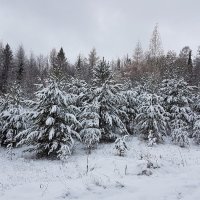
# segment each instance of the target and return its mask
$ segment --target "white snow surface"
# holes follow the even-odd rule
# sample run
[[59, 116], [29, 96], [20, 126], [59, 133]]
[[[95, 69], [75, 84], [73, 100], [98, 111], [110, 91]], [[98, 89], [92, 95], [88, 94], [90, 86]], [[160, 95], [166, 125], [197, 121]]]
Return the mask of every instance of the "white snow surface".
[[[37, 160], [30, 156], [30, 153], [23, 153], [22, 148], [14, 149], [12, 159], [5, 149], [0, 148], [0, 200], [60, 200], [64, 199], [89, 200], [119, 200], [123, 199], [128, 200], [200, 200], [200, 147], [196, 146], [191, 146], [187, 148], [183, 148], [170, 144], [166, 144], [149, 147], [144, 143], [135, 138], [130, 138], [127, 143], [129, 150], [124, 157], [117, 156], [114, 148], [114, 144], [102, 144], [88, 156], [82, 146], [80, 147], [66, 161], [50, 160]], [[139, 175], [144, 170], [151, 171], [153, 175]], [[147, 160], [153, 163], [155, 169], [151, 168], [147, 168]], [[88, 158], [88, 173], [87, 170], [87, 156]]]

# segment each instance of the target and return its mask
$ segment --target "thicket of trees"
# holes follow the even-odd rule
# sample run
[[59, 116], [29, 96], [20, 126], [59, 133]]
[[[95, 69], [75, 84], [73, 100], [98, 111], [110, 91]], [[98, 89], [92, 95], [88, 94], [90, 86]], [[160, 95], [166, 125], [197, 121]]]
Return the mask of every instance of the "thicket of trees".
[[172, 142], [183, 147], [188, 146], [190, 141], [200, 144], [200, 95], [199, 91], [200, 71], [200, 47], [195, 58], [192, 57], [192, 50], [187, 46], [182, 49], [178, 55], [173, 51], [169, 51], [165, 54], [162, 48], [162, 44], [157, 25], [156, 24], [150, 41], [149, 50], [144, 52], [139, 41], [131, 58], [127, 55], [124, 59], [108, 62], [103, 58], [99, 58], [95, 49], [92, 49], [87, 58], [81, 55], [77, 56], [77, 60], [73, 65], [68, 61], [62, 47], [58, 53], [54, 48], [47, 57], [41, 55], [36, 58], [32, 53], [28, 58], [22, 46], [20, 46], [14, 55], [8, 43], [0, 46], [0, 145], [11, 148], [22, 145], [27, 145], [29, 150], [33, 151], [42, 156], [55, 156], [63, 158], [72, 153], [74, 148], [74, 141], [81, 141], [90, 152], [99, 142], [116, 142], [116, 147], [120, 155], [127, 149], [125, 142], [126, 135], [135, 135], [146, 141], [150, 146], [164, 142], [170, 137]]

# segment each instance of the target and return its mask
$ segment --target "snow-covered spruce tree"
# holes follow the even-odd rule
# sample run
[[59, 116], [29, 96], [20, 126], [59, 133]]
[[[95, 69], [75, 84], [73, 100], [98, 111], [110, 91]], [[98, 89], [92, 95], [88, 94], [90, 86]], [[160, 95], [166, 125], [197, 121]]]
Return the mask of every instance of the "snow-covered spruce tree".
[[185, 147], [189, 145], [188, 134], [188, 130], [187, 132], [188, 128], [187, 123], [181, 119], [179, 119], [178, 117], [176, 118], [175, 119], [171, 121], [171, 125], [173, 128], [171, 133], [172, 141], [175, 144], [179, 145], [181, 147]]
[[[143, 93], [140, 97], [140, 102], [141, 102], [138, 108], [138, 113], [136, 117], [137, 125], [137, 131], [138, 129], [140, 135], [142, 139], [148, 140], [149, 138], [149, 144], [158, 143], [163, 141], [163, 136], [166, 135], [168, 117], [166, 116], [168, 115], [165, 110], [162, 106], [162, 97], [159, 96], [155, 94], [145, 93]], [[153, 143], [151, 142], [154, 141]]]
[[122, 108], [126, 103], [126, 98], [119, 92], [121, 87], [121, 85], [117, 84], [116, 85], [112, 79], [111, 71], [108, 63], [103, 59], [94, 69], [94, 87], [91, 89], [89, 97], [87, 101], [87, 102], [92, 104], [92, 103], [96, 102], [99, 106], [98, 112], [99, 118], [99, 127], [101, 131], [101, 140], [108, 141], [115, 141], [116, 138], [118, 134], [122, 134], [123, 135], [127, 134], [127, 132], [125, 124], [124, 125], [125, 120], [128, 120], [128, 117], [126, 113]]
[[161, 87], [160, 92], [164, 98], [164, 105], [165, 109], [169, 112], [170, 120], [170, 124], [172, 141], [176, 144], [181, 145], [179, 146], [183, 147], [188, 145], [188, 138], [189, 132], [193, 124], [194, 118], [194, 113], [191, 107], [193, 97], [192, 90], [193, 92], [193, 87], [189, 86], [183, 79], [165, 79], [167, 80], [163, 80]]
[[194, 89], [193, 102], [193, 106], [192, 106], [194, 113], [193, 131], [192, 136], [194, 143], [199, 144], [200, 144], [200, 96], [199, 87], [195, 87]]
[[80, 136], [81, 136], [83, 142], [89, 151], [90, 154], [92, 148], [96, 147], [96, 146], [100, 141], [101, 135], [101, 131], [99, 125], [99, 109], [100, 107], [98, 102], [93, 102], [89, 104], [87, 102], [83, 107], [81, 114], [79, 116], [82, 128], [80, 132]]
[[134, 132], [135, 120], [137, 113], [137, 109], [139, 101], [138, 100], [138, 96], [139, 96], [137, 91], [133, 89], [127, 89], [129, 90], [122, 91], [121, 94], [126, 98], [126, 102], [127, 102], [122, 108], [126, 113], [128, 117], [128, 120], [126, 120], [126, 125], [127, 131], [131, 134], [135, 133]]
[[25, 114], [25, 110], [22, 105], [24, 101], [22, 97], [22, 91], [20, 87], [17, 83], [14, 83], [10, 88], [9, 94], [6, 97], [7, 102], [4, 102], [4, 108], [1, 113], [0, 115], [0, 119], [2, 124], [1, 131], [1, 136], [0, 138], [1, 142], [1, 146], [4, 146], [15, 147], [17, 141], [15, 137], [19, 132], [25, 130], [27, 126], [27, 120]]
[[124, 156], [124, 155], [128, 149], [126, 142], [127, 141], [125, 141], [128, 136], [129, 135], [125, 135], [125, 136], [120, 137], [116, 139], [115, 144], [115, 148], [117, 151], [119, 156]]
[[68, 89], [68, 92], [74, 96], [76, 100], [76, 105], [80, 108], [81, 112], [77, 113], [77, 117], [81, 124], [80, 135], [82, 139], [82, 141], [85, 145], [89, 152], [90, 154], [92, 149], [96, 147], [100, 140], [101, 136], [101, 132], [99, 128], [99, 117], [98, 113], [99, 109], [99, 104], [96, 102], [87, 103], [88, 98], [91, 91], [87, 84], [84, 80], [77, 79], [72, 77], [70, 81], [67, 85]]
[[38, 155], [43, 156], [50, 156], [48, 155], [56, 156], [62, 159], [71, 154], [74, 143], [73, 135], [80, 139], [79, 134], [73, 130], [81, 124], [77, 120], [74, 114], [77, 112], [77, 108], [74, 104], [74, 99], [72, 95], [68, 94], [63, 91], [63, 86], [61, 77], [56, 75], [51, 77], [47, 86], [36, 92], [36, 105], [34, 108], [35, 113], [30, 115], [33, 121], [32, 126], [28, 129], [19, 133], [17, 137], [21, 139], [18, 145], [22, 145], [25, 144], [30, 145], [29, 150], [35, 151]]
[[[5, 99], [3, 95], [1, 95], [0, 98], [0, 116], [1, 114], [5, 108], [6, 104], [6, 103]], [[4, 121], [0, 120], [0, 144], [1, 144], [3, 136], [2, 132], [3, 122]]]
[[200, 119], [198, 116], [198, 118], [194, 124], [194, 129], [193, 127], [194, 130], [193, 135], [193, 139], [195, 143], [199, 145], [200, 143]]
[[194, 86], [192, 87], [193, 89], [192, 101], [193, 101], [192, 107], [194, 112], [198, 115], [200, 115], [200, 86], [199, 88], [200, 84], [199, 86]]
[[195, 112], [194, 124], [193, 129], [193, 133], [192, 135], [194, 142], [195, 143], [199, 145], [200, 143], [200, 95], [198, 92], [195, 96], [194, 101], [195, 102], [193, 106], [193, 108]]

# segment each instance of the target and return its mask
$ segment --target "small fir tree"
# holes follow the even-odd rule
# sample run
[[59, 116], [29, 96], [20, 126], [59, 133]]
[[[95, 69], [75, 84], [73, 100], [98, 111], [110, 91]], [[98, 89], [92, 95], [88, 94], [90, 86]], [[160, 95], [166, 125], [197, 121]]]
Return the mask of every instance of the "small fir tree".
[[138, 93], [137, 91], [133, 89], [131, 89], [121, 92], [124, 97], [125, 97], [126, 101], [126, 106], [125, 104], [122, 108], [126, 113], [128, 117], [128, 120], [126, 120], [126, 125], [127, 131], [130, 133], [128, 134], [133, 134], [134, 132], [135, 120], [137, 113], [137, 109], [139, 101], [138, 100]]
[[33, 121], [32, 126], [28, 129], [19, 133], [17, 137], [21, 139], [19, 145], [25, 144], [32, 145], [29, 149], [37, 152], [37, 154], [42, 156], [55, 155], [61, 159], [71, 154], [74, 144], [73, 135], [80, 139], [79, 134], [75, 131], [75, 127], [78, 127], [80, 124], [77, 120], [74, 114], [77, 112], [77, 107], [72, 104], [74, 104], [74, 100], [72, 95], [66, 94], [63, 90], [63, 86], [62, 81], [55, 78], [54, 76], [49, 82], [48, 86], [43, 88], [36, 93], [36, 102], [34, 108], [34, 114], [31, 113], [31, 117]]
[[180, 119], [176, 118], [177, 119], [173, 120], [172, 126], [173, 124], [173, 129], [171, 134], [172, 140], [173, 143], [179, 145], [181, 147], [185, 147], [189, 145], [187, 126], [187, 123]]
[[183, 79], [165, 79], [167, 80], [163, 80], [160, 91], [164, 98], [164, 106], [169, 113], [170, 119], [170, 124], [172, 140], [174, 143], [178, 144], [183, 147], [183, 146], [187, 146], [188, 142], [189, 131], [191, 130], [195, 116], [191, 106], [193, 102], [193, 97], [192, 90], [193, 92], [193, 87], [189, 86]]
[[112, 79], [110, 68], [107, 62], [103, 59], [97, 67], [95, 67], [94, 72], [94, 88], [92, 88], [90, 96], [88, 102], [98, 102], [99, 106], [99, 126], [101, 130], [101, 139], [107, 141], [114, 141], [116, 138], [118, 134], [123, 134], [121, 135], [127, 134], [127, 131], [124, 121], [129, 119], [126, 113], [122, 108], [126, 103], [126, 101], [125, 97], [121, 94], [120, 93], [121, 85], [117, 84], [116, 85]]
[[79, 117], [81, 122], [82, 128], [80, 132], [80, 134], [82, 138], [83, 143], [85, 144], [90, 153], [92, 148], [96, 147], [96, 146], [100, 141], [101, 135], [101, 131], [99, 125], [99, 106], [98, 102], [92, 102], [94, 103], [84, 105], [81, 113]]
[[159, 96], [155, 94], [143, 93], [140, 97], [140, 101], [141, 103], [138, 109], [138, 115], [136, 116], [137, 126], [137, 130], [138, 130], [141, 137], [142, 138], [146, 140], [148, 139], [150, 140], [149, 142], [153, 141], [157, 143], [163, 141], [163, 136], [167, 135], [166, 134], [168, 117], [166, 116], [168, 115], [165, 110], [162, 106], [162, 98]]
[[10, 93], [7, 97], [7, 101], [6, 105], [0, 115], [1, 123], [2, 121], [1, 138], [1, 145], [4, 146], [15, 147], [17, 141], [15, 137], [21, 131], [22, 131], [27, 128], [27, 120], [25, 116], [25, 110], [22, 105], [23, 105], [23, 101], [21, 88], [18, 84], [14, 83], [11, 87], [10, 89]]

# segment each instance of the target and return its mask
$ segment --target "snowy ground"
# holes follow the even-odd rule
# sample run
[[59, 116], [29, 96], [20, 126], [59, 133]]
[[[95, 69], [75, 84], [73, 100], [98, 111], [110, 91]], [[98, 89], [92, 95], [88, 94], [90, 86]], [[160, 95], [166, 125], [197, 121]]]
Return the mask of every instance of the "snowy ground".
[[[16, 150], [12, 161], [4, 149], [0, 149], [0, 199], [3, 200], [60, 200], [64, 199], [91, 200], [116, 200], [120, 199], [131, 200], [175, 200], [179, 199], [188, 200], [200, 200], [200, 147], [193, 146], [185, 149], [169, 144], [161, 145], [154, 147], [147, 147], [144, 143], [139, 141], [135, 137], [128, 142], [130, 149], [125, 158], [116, 156], [112, 144], [100, 145], [88, 158], [89, 169], [87, 174], [87, 157], [84, 153], [84, 149], [80, 149], [64, 163], [60, 161], [40, 160], [36, 160], [27, 157], [27, 154], [22, 153], [21, 149]], [[147, 168], [148, 161], [152, 162], [154, 165]], [[145, 173], [149, 175], [140, 175]]]

